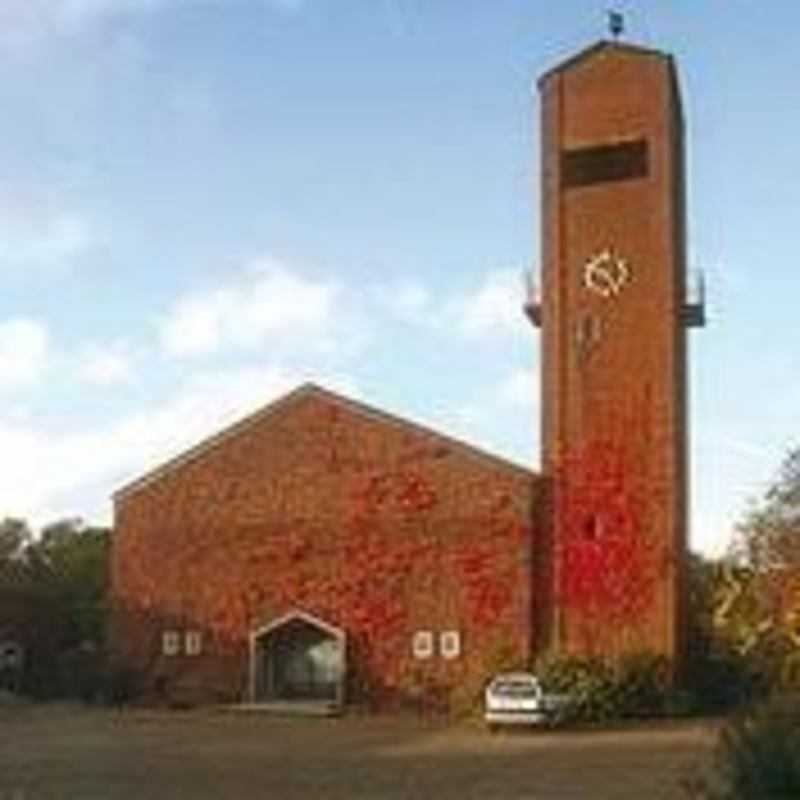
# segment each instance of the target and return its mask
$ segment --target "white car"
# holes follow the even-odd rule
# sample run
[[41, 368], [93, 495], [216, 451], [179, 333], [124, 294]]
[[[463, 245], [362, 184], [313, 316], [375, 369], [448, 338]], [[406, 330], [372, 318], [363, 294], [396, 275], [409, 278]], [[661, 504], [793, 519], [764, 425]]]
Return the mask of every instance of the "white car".
[[556, 724], [563, 716], [569, 702], [568, 696], [548, 693], [544, 691], [538, 678], [531, 673], [521, 672], [515, 672], [496, 675], [485, 688], [485, 720], [492, 729], [501, 725], [529, 725]]

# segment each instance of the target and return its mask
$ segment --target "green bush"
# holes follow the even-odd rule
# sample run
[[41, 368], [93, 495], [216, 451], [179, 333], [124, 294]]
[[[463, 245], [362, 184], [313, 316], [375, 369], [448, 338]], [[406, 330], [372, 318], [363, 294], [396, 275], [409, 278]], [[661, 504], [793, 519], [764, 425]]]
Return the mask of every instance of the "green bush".
[[638, 652], [623, 656], [616, 669], [617, 706], [622, 716], [654, 716], [664, 713], [666, 699], [670, 689], [670, 664], [666, 657], [646, 652]]
[[736, 716], [723, 727], [718, 740], [714, 774], [709, 777], [695, 777], [685, 781], [684, 786], [687, 795], [695, 800], [787, 800], [800, 798], [800, 697], [776, 695], [768, 701]]
[[57, 682], [60, 696], [71, 699], [79, 699], [86, 703], [92, 703], [101, 699], [105, 683], [104, 674], [103, 655], [92, 643], [86, 643], [81, 646], [69, 649], [59, 654], [56, 660]]
[[540, 678], [546, 691], [568, 695], [571, 699], [567, 715], [569, 719], [589, 721], [607, 720], [618, 716], [616, 683], [613, 672], [608, 664], [599, 658], [576, 656], [545, 656], [537, 662], [535, 671]]
[[663, 657], [643, 652], [626, 655], [616, 663], [595, 657], [547, 655], [538, 661], [535, 669], [547, 691], [569, 695], [571, 699], [568, 715], [571, 719], [585, 721], [601, 721], [636, 716], [653, 716], [663, 713], [669, 687], [669, 662]]
[[745, 706], [766, 696], [770, 680], [753, 660], [719, 644], [699, 652], [690, 651], [686, 666], [685, 683], [687, 689], [695, 699], [699, 712], [713, 714], [723, 713]]

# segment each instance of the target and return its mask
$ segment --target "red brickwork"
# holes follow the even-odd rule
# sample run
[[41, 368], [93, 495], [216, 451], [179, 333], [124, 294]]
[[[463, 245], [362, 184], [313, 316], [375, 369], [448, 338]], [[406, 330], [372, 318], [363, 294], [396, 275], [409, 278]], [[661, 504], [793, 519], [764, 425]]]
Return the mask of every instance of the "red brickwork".
[[[472, 697], [503, 656], [524, 663], [533, 650], [548, 644], [569, 651], [617, 652], [648, 647], [680, 662], [686, 527], [686, 349], [683, 319], [685, 268], [683, 125], [673, 61], [662, 53], [602, 42], [542, 78], [542, 463], [544, 479], [465, 445], [313, 387], [305, 387], [117, 494], [113, 550], [114, 636], [118, 648], [150, 685], [195, 692], [196, 699], [243, 700], [249, 684], [249, 636], [292, 609], [305, 610], [348, 634], [348, 698], [386, 705], [394, 700]], [[598, 172], [612, 179], [586, 181], [563, 162], [564, 153], [626, 143], [630, 165], [603, 164]], [[412, 658], [412, 635], [419, 630], [461, 633], [462, 654], [453, 660]], [[202, 633], [202, 655], [161, 655], [161, 633], [170, 630]], [[587, 287], [586, 264], [605, 252], [616, 273], [604, 276], [606, 294]]]
[[[681, 602], [686, 522], [686, 422], [685, 333], [681, 316], [684, 299], [685, 254], [683, 204], [682, 118], [673, 61], [664, 54], [607, 42], [585, 52], [545, 76], [540, 83], [542, 106], [543, 251], [542, 278], [542, 468], [553, 481], [552, 525], [547, 534], [554, 544], [552, 642], [568, 650], [610, 651], [644, 646], [680, 659]], [[628, 537], [628, 552], [648, 552], [648, 586], [628, 582], [628, 592], [640, 594], [636, 603], [620, 602], [602, 625], [597, 604], [581, 607], [573, 590], [576, 540], [583, 537], [583, 563], [622, 546], [613, 537]], [[572, 181], [564, 176], [565, 152], [626, 143], [646, 142], [647, 172], [620, 180]], [[586, 286], [586, 263], [605, 252], [609, 252], [619, 285], [604, 294]], [[609, 581], [608, 570], [628, 575], [632, 564], [606, 563], [596, 559], [598, 585]], [[613, 468], [586, 465], [601, 452]], [[618, 618], [622, 606], [637, 610], [624, 620]], [[598, 486], [585, 482], [589, 474]]]
[[[530, 652], [534, 534], [531, 524], [536, 477], [531, 473], [461, 444], [312, 387], [304, 387], [205, 446], [117, 493], [113, 550], [114, 636], [128, 663], [145, 673], [149, 685], [167, 685], [170, 692], [191, 691], [199, 701], [244, 699], [248, 685], [248, 636], [291, 609], [301, 609], [345, 630], [348, 637], [348, 698], [382, 704], [396, 700], [476, 693], [502, 651], [524, 661]], [[415, 660], [410, 647], [416, 630], [460, 630], [463, 652], [459, 658]], [[166, 630], [203, 632], [203, 653], [199, 656], [161, 656], [161, 633]]]

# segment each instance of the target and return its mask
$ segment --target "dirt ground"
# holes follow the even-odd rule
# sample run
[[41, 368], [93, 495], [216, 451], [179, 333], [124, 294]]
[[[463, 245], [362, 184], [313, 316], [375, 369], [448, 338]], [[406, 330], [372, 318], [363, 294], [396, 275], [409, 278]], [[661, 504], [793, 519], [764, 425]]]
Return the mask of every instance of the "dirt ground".
[[275, 798], [279, 800], [397, 799], [434, 800], [580, 800], [667, 800], [683, 798], [677, 781], [689, 768], [707, 766], [714, 735], [713, 723], [673, 723], [600, 731], [521, 732], [490, 734], [477, 724], [450, 726], [414, 718], [350, 716], [339, 719], [283, 718], [223, 711], [165, 712], [91, 710], [58, 706], [0, 709], [0, 800], [123, 800]]

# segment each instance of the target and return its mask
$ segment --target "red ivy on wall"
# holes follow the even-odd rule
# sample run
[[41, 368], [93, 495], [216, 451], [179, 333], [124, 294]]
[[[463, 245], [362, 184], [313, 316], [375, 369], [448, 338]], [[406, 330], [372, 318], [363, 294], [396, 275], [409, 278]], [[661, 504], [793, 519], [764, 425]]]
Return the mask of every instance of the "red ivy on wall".
[[608, 442], [598, 441], [568, 455], [561, 463], [555, 486], [557, 600], [566, 611], [574, 611], [587, 631], [598, 624], [621, 629], [635, 627], [644, 621], [653, 604], [655, 587], [662, 556], [649, 531], [646, 510], [647, 488], [641, 479], [633, 477], [623, 452]]
[[[314, 465], [307, 476], [330, 478], [322, 493], [334, 506], [326, 516], [338, 530], [321, 530], [322, 521], [314, 514], [291, 521], [292, 510], [279, 512], [268, 531], [258, 522], [251, 528], [217, 528], [208, 541], [186, 534], [186, 543], [167, 538], [171, 555], [160, 560], [158, 570], [147, 569], [145, 555], [152, 542], [142, 540], [141, 552], [125, 560], [138, 586], [130, 595], [153, 594], [155, 604], [173, 604], [169, 612], [207, 629], [223, 653], [239, 658], [250, 631], [292, 609], [302, 609], [344, 629], [347, 634], [349, 675], [370, 699], [383, 704], [383, 690], [404, 692], [415, 681], [460, 680], [464, 670], [479, 669], [486, 637], [527, 632], [529, 595], [526, 589], [529, 526], [515, 493], [522, 484], [465, 470], [468, 486], [453, 486], [451, 465], [436, 466], [447, 453], [442, 443], [411, 435], [389, 458], [367, 447], [354, 449], [351, 429], [326, 412], [307, 421], [304, 431], [314, 443], [303, 464]], [[429, 612], [443, 616], [464, 635], [465, 656], [452, 661], [415, 662], [410, 655], [414, 631], [429, 624]], [[270, 485], [270, 502], [276, 509], [302, 509], [302, 495], [314, 487], [299, 485], [294, 474]], [[470, 493], [461, 520], [458, 494]]]
[[518, 583], [522, 578], [519, 559], [524, 556], [524, 544], [530, 540], [531, 530], [529, 526], [521, 523], [515, 515], [511, 495], [500, 492], [489, 505], [481, 527], [481, 535], [472, 537], [453, 553], [453, 560], [459, 580], [464, 607], [471, 618], [481, 627], [490, 626], [513, 608], [515, 598], [521, 597]]
[[[514, 614], [519, 593], [521, 543], [531, 533], [528, 526], [521, 524], [510, 493], [494, 491], [487, 498], [484, 519], [464, 521], [478, 527], [450, 540], [442, 537], [434, 513], [441, 500], [436, 488], [420, 467], [428, 451], [417, 447], [413, 458], [398, 458], [396, 470], [356, 470], [344, 483], [340, 534], [334, 544], [320, 544], [311, 532], [281, 531], [269, 537], [268, 562], [270, 579], [266, 586], [260, 584], [246, 600], [251, 609], [267, 604], [275, 614], [298, 607], [340, 626], [347, 632], [352, 660], [360, 682], [373, 689], [397, 670], [398, 654], [411, 652], [410, 589], [433, 592], [443, 570], [453, 578], [456, 594], [454, 605], [471, 626], [493, 626]], [[341, 440], [331, 431], [328, 435], [329, 457], [321, 461], [341, 475]], [[498, 564], [498, 553], [508, 554]]]

